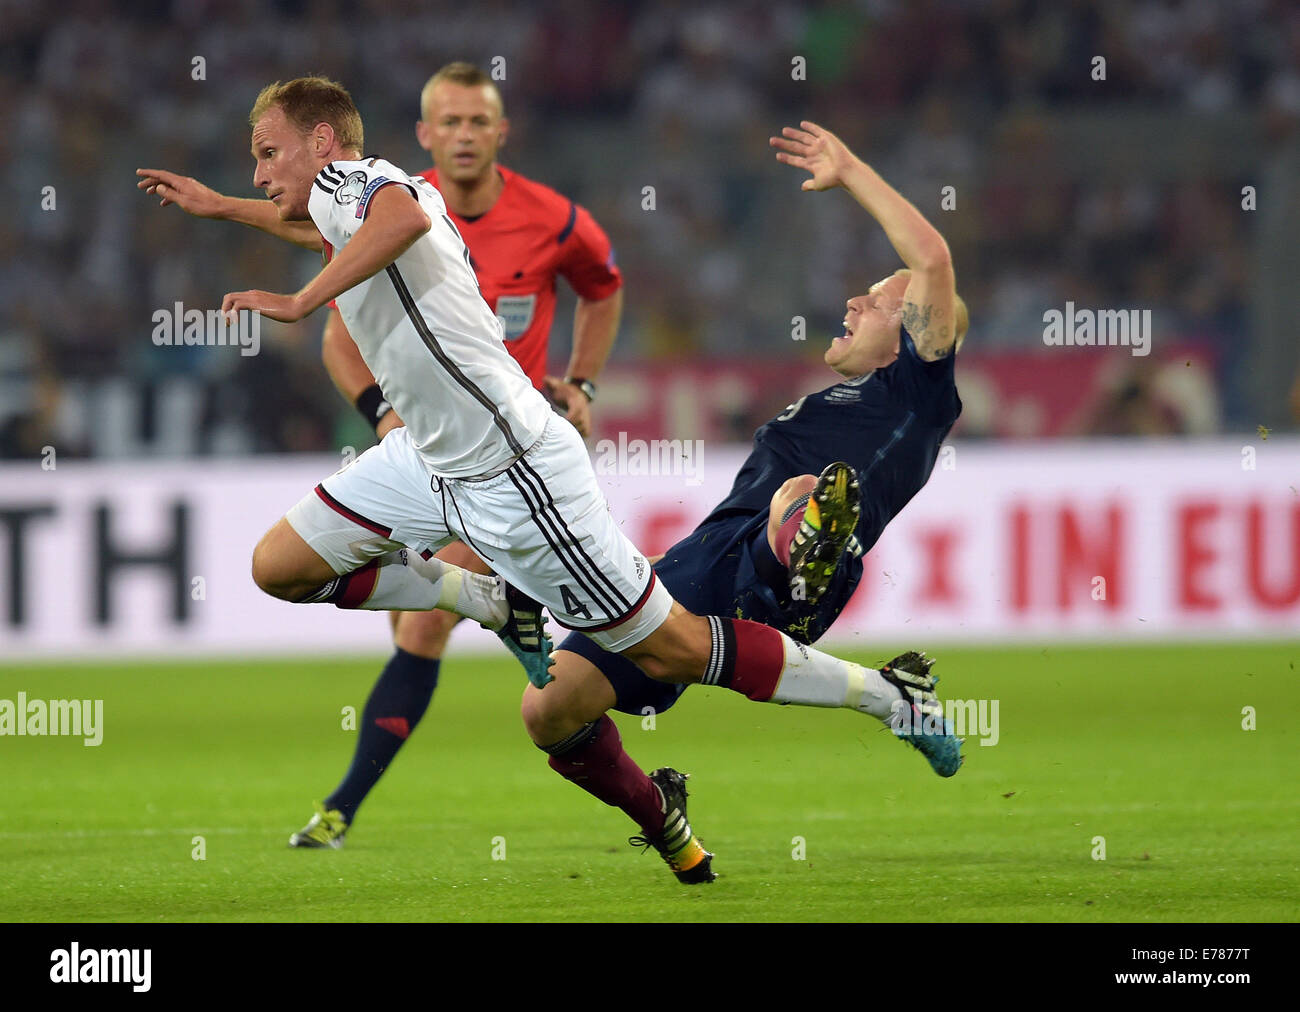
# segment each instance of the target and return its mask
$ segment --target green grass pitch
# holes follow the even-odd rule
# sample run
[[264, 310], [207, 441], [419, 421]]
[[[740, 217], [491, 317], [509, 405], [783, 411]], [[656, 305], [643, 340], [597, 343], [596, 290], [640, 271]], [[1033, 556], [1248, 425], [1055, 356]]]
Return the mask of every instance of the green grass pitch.
[[[427, 718], [361, 811], [343, 851], [293, 851], [285, 843], [345, 770], [355, 735], [341, 727], [344, 706], [361, 707], [382, 659], [0, 666], [0, 698], [103, 698], [105, 739], [98, 748], [67, 737], [1, 737], [0, 921], [639, 921], [643, 920], [806, 921], [1282, 921], [1294, 919], [1300, 882], [1300, 768], [1292, 724], [1300, 714], [1299, 645], [936, 650], [942, 697], [998, 699], [1000, 742], [988, 748], [969, 738], [964, 770], [946, 781], [870, 719], [849, 712], [757, 705], [722, 689], [694, 689], [650, 731], [636, 718], [616, 715], [629, 753], [646, 769], [668, 764], [691, 773], [691, 817], [721, 876], [712, 886], [681, 887], [656, 855], [629, 849], [630, 821], [554, 775], [523, 733], [516, 706], [524, 678], [508, 659], [450, 657]], [[1243, 730], [1243, 707], [1254, 707], [1257, 730]], [[195, 836], [204, 837], [205, 860], [194, 860]]]

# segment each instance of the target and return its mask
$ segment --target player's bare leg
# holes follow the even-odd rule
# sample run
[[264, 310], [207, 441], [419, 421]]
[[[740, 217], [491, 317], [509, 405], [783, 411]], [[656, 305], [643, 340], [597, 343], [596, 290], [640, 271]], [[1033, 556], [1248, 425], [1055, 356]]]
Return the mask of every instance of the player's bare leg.
[[788, 479], [773, 496], [770, 502], [767, 529], [767, 538], [769, 546], [778, 559], [782, 558], [782, 547], [784, 542], [784, 554], [788, 559], [788, 541], [783, 535], [783, 529], [788, 522], [788, 515], [802, 508], [807, 502], [817, 482], [817, 477], [811, 474], [804, 474]]
[[497, 579], [479, 575], [432, 558], [424, 559], [394, 541], [370, 537], [371, 559], [348, 572], [338, 573], [283, 517], [265, 534], [254, 550], [251, 575], [259, 588], [273, 597], [296, 603], [334, 603], [341, 607], [380, 610], [426, 611], [436, 608], [448, 609], [498, 630], [508, 616]]
[[634, 845], [656, 848], [682, 884], [708, 883], [717, 878], [711, 867], [712, 858], [693, 833], [686, 816], [685, 775], [664, 767], [647, 775], [625, 752], [618, 729], [607, 713], [617, 702], [614, 688], [595, 666], [574, 652], [560, 650], [551, 671], [555, 679], [542, 690], [530, 684], [525, 690], [520, 710], [529, 735], [548, 756], [550, 768], [605, 803], [623, 810], [641, 828], [642, 834], [629, 839]]
[[[438, 681], [441, 657], [451, 632], [462, 617], [442, 610], [423, 612], [391, 611], [395, 649], [371, 690], [363, 709], [353, 758], [342, 780], [318, 808], [311, 821], [289, 839], [290, 846], [310, 848], [330, 847], [337, 849], [355, 821], [356, 813], [426, 713]], [[438, 561], [486, 575], [491, 571], [474, 552], [457, 541], [443, 548], [435, 557]]]
[[[343, 609], [425, 611], [439, 608], [473, 620], [496, 632], [524, 667], [531, 681], [544, 685], [552, 645], [545, 631], [541, 605], [496, 577], [483, 575], [408, 549], [388, 536], [390, 532], [353, 514], [340, 504], [329, 510], [318, 503], [329, 494], [319, 485], [315, 495], [306, 496], [262, 538], [255, 550], [252, 567], [254, 582], [270, 595], [295, 603], [331, 603]], [[295, 524], [312, 533], [316, 544], [331, 546], [329, 561], [306, 541]]]
[[[395, 646], [417, 656], [432, 660], [441, 658], [446, 648], [452, 631], [462, 620], [462, 616], [442, 610], [425, 612], [392, 612]], [[473, 567], [457, 563], [476, 572], [489, 573], [488, 569], [480, 563]], [[449, 561], [445, 549], [434, 556], [443, 561]]]
[[254, 554], [253, 575], [259, 586], [278, 597], [300, 603], [330, 603], [344, 609], [422, 611], [438, 608], [472, 619], [495, 632], [517, 658], [533, 682], [545, 685], [552, 647], [545, 631], [542, 605], [500, 578], [476, 573], [433, 557], [431, 552], [449, 545], [457, 536], [440, 512], [451, 492], [440, 498], [431, 493], [429, 473], [412, 444], [407, 427], [395, 427], [349, 466], [301, 498], [260, 542]]
[[271, 596], [285, 601], [300, 602], [337, 576], [326, 561], [310, 547], [285, 519], [281, 517], [260, 540], [254, 551], [252, 563], [252, 576], [258, 587]]
[[614, 688], [595, 666], [579, 655], [567, 650], [560, 650], [555, 652], [555, 663], [550, 670], [555, 679], [542, 690], [531, 684], [525, 687], [521, 703], [521, 714], [530, 738], [540, 747], [556, 742], [576, 732], [585, 724], [598, 720], [617, 702]]

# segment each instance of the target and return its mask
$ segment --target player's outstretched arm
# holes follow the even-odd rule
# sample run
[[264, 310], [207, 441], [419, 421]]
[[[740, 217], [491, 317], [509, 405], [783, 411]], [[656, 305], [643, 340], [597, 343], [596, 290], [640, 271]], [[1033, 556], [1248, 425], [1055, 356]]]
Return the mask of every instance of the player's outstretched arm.
[[353, 237], [315, 278], [294, 295], [281, 295], [258, 290], [230, 293], [223, 300], [222, 311], [228, 313], [251, 309], [279, 322], [295, 322], [390, 265], [430, 228], [431, 221], [411, 193], [402, 185], [387, 185], [378, 190], [371, 199], [366, 219]]
[[955, 278], [949, 249], [942, 236], [908, 200], [883, 180], [875, 170], [854, 155], [836, 135], [809, 121], [803, 121], [799, 128], [783, 127], [782, 136], [769, 138], [779, 161], [809, 171], [812, 177], [801, 184], [804, 191], [820, 191], [841, 185], [880, 223], [901, 259], [912, 272], [903, 302], [903, 324], [911, 335], [921, 357], [929, 361], [951, 354], [955, 339]]
[[318, 252], [322, 250], [321, 236], [311, 221], [282, 221], [274, 204], [268, 200], [236, 198], [220, 194], [195, 179], [164, 170], [140, 168], [135, 171], [140, 178], [137, 187], [160, 198], [160, 206], [174, 204], [191, 215], [202, 218], [226, 220], [249, 226], [290, 242]]

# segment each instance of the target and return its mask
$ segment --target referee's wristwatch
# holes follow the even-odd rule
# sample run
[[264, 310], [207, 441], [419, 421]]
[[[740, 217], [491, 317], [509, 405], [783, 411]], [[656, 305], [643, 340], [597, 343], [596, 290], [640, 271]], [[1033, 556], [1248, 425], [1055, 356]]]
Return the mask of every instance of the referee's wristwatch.
[[577, 387], [582, 392], [589, 402], [594, 401], [596, 395], [597, 389], [596, 385], [588, 379], [576, 377], [566, 377], [564, 383]]

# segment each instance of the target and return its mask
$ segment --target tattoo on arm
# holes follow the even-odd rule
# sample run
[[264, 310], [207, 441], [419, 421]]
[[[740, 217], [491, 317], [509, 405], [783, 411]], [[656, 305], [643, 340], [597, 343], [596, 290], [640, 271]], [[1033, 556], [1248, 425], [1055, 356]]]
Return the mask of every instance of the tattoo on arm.
[[[952, 352], [953, 344], [948, 338], [950, 329], [942, 324], [943, 312], [928, 304], [921, 306], [906, 300], [903, 305], [902, 324], [912, 337], [917, 350], [932, 360], [944, 358]], [[933, 327], [931, 321], [933, 316], [934, 320]]]
[[902, 324], [913, 337], [918, 344], [925, 341], [930, 322], [933, 307], [929, 305], [922, 307], [908, 300], [903, 304]]

